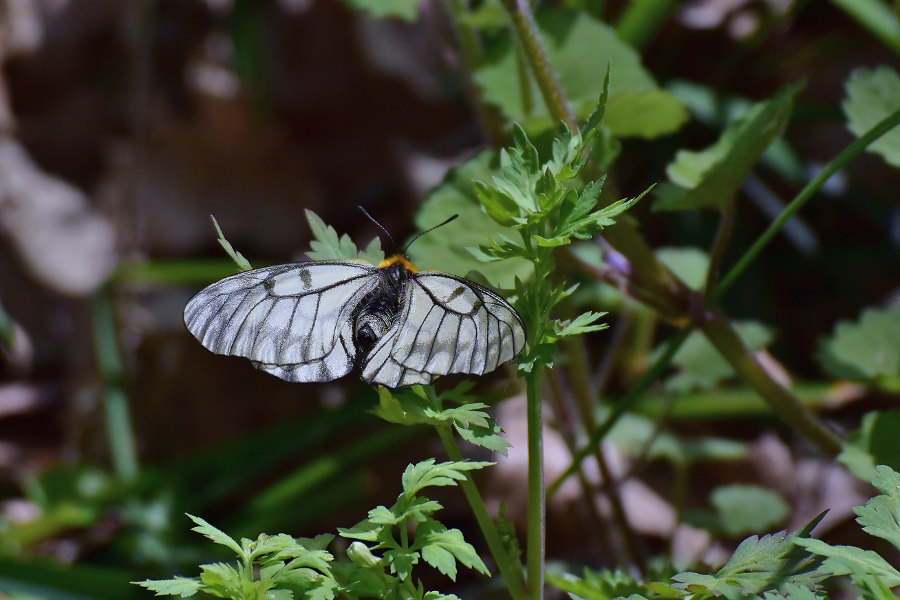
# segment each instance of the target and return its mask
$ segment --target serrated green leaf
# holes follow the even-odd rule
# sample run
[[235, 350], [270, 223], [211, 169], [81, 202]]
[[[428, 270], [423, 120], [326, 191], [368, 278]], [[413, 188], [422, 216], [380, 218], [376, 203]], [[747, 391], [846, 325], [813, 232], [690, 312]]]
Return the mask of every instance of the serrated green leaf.
[[832, 335], [820, 339], [818, 356], [819, 362], [826, 371], [834, 376], [869, 383], [893, 393], [900, 392], [900, 346], [897, 342], [900, 337], [900, 302], [884, 309], [870, 308], [864, 310], [856, 322], [842, 321], [836, 325]]
[[461, 438], [470, 443], [501, 454], [506, 457], [511, 444], [499, 434], [503, 431], [498, 424], [491, 420], [487, 427], [476, 426], [462, 427], [454, 423], [454, 427]]
[[868, 534], [885, 539], [900, 550], [900, 474], [885, 465], [878, 465], [875, 469], [875, 474], [871, 484], [883, 493], [871, 499], [863, 506], [854, 507], [854, 511], [857, 515], [857, 521]]
[[356, 10], [363, 11], [378, 19], [396, 18], [411, 22], [417, 18], [419, 7], [421, 0], [343, 0], [344, 3]]
[[[433, 190], [415, 216], [415, 224], [421, 229], [439, 222], [451, 214], [460, 214], [457, 219], [421, 238], [410, 249], [410, 254], [414, 262], [422, 268], [438, 268], [442, 271], [461, 276], [466, 276], [473, 271], [481, 273], [489, 284], [502, 288], [511, 288], [516, 277], [528, 279], [533, 271], [531, 264], [520, 258], [491, 262], [482, 262], [492, 258], [484, 253], [476, 257], [474, 249], [486, 243], [487, 239], [500, 237], [519, 238], [517, 231], [497, 223], [481, 208], [476, 193], [477, 182], [490, 182], [496, 173], [496, 153], [487, 151], [479, 154], [448, 174], [443, 183]], [[510, 204], [503, 211], [511, 211], [518, 214], [514, 204]]]
[[[622, 570], [611, 571], [606, 569], [597, 572], [585, 567], [583, 577], [577, 577], [569, 572], [559, 576], [548, 572], [546, 577], [549, 584], [571, 595], [589, 600], [609, 600], [615, 598], [625, 598], [646, 591], [640, 583]], [[675, 597], [681, 597], [683, 593], [675, 591]]]
[[780, 89], [771, 99], [752, 105], [742, 118], [729, 125], [722, 134], [717, 142], [701, 151], [680, 150], [667, 168], [667, 175], [674, 185], [661, 186], [657, 191], [653, 210], [690, 210], [700, 208], [711, 208], [720, 209], [730, 201], [765, 149], [779, 136], [786, 125], [791, 111], [794, 97], [800, 88], [797, 84]]
[[210, 524], [201, 518], [190, 514], [186, 515], [198, 525], [191, 530], [203, 535], [215, 543], [228, 547], [235, 552], [235, 554], [243, 559], [247, 559], [244, 551], [238, 543], [232, 538], [220, 530]]
[[[858, 137], [865, 133], [889, 115], [900, 108], [900, 75], [888, 66], [883, 65], [874, 69], [858, 68], [852, 72], [846, 83], [847, 96], [841, 105], [848, 120], [848, 128]], [[891, 165], [900, 167], [900, 128], [895, 128], [868, 146], [867, 150], [879, 154]]]
[[379, 398], [379, 405], [372, 411], [379, 417], [389, 422], [405, 425], [414, 425], [433, 422], [425, 412], [429, 405], [425, 400], [406, 389], [394, 390], [380, 386], [377, 390]]
[[147, 580], [134, 583], [153, 592], [158, 596], [162, 595], [177, 596], [184, 598], [188, 598], [195, 595], [200, 591], [202, 584], [198, 578], [188, 578], [176, 576], [172, 579], [162, 580]]
[[[338, 528], [338, 532], [340, 536], [345, 538], [371, 542], [378, 542], [383, 536], [386, 528], [383, 524], [374, 522], [369, 519], [364, 519], [352, 527], [348, 528]], [[385, 517], [379, 512], [377, 513], [382, 521], [387, 520], [392, 525], [397, 519], [392, 519], [393, 515], [386, 507], [380, 506], [370, 511], [370, 515], [375, 511], [386, 511], [390, 517]]]
[[764, 600], [777, 600], [781, 599], [788, 600], [826, 600], [827, 596], [823, 594], [819, 594], [805, 587], [790, 583], [783, 585], [783, 589], [776, 592], [769, 591], [765, 592], [763, 596]]
[[465, 472], [480, 469], [494, 463], [478, 461], [451, 461], [435, 464], [435, 460], [431, 458], [420, 462], [414, 465], [410, 463], [401, 477], [404, 494], [411, 497], [425, 487], [434, 486], [455, 486], [457, 482], [465, 479]]
[[555, 334], [558, 338], [569, 337], [608, 328], [608, 324], [604, 323], [597, 323], [598, 320], [607, 314], [590, 311], [578, 315], [575, 319], [569, 321], [565, 321], [558, 323], [558, 328]]
[[210, 215], [212, 222], [217, 233], [217, 240], [220, 245], [241, 271], [251, 270], [252, 268], [249, 262], [241, 253], [236, 251], [230, 243], [225, 237], [217, 221], [213, 215]]
[[[583, 119], [592, 114], [601, 96], [608, 67], [612, 65], [609, 87], [609, 99], [603, 121], [615, 135], [638, 135], [653, 137], [674, 132], [687, 120], [687, 112], [681, 103], [667, 92], [659, 89], [652, 76], [641, 65], [638, 53], [620, 40], [611, 28], [583, 13], [570, 12], [562, 9], [537, 11], [536, 20], [551, 65], [576, 115]], [[516, 66], [516, 49], [509, 37], [502, 37], [488, 50], [486, 63], [476, 71], [475, 78], [488, 102], [498, 105], [511, 120], [526, 124], [531, 133], [555, 129], [539, 91], [530, 77], [520, 82], [523, 71]], [[635, 119], [628, 103], [639, 103], [650, 111]]]
[[851, 575], [854, 582], [860, 582], [863, 575], [872, 575], [878, 578], [888, 587], [894, 587], [900, 585], [900, 573], [876, 552], [851, 546], [833, 546], [816, 539], [798, 539], [793, 542], [812, 553], [826, 558], [821, 567], [822, 571], [836, 576], [845, 575]]
[[240, 574], [233, 566], [223, 563], [212, 563], [200, 565], [201, 572], [200, 579], [203, 585], [203, 590], [213, 593], [222, 597], [229, 597], [242, 588], [242, 579]]
[[421, 524], [417, 529], [414, 547], [420, 549], [423, 560], [455, 581], [457, 572], [456, 561], [488, 576], [488, 570], [472, 546], [465, 541], [461, 532], [457, 529], [448, 529], [442, 524], [437, 521], [430, 519]]
[[672, 579], [678, 583], [677, 587], [689, 590], [695, 585], [716, 595], [725, 595], [730, 598], [739, 595], [758, 594], [766, 590], [774, 589], [786, 583], [812, 586], [826, 577], [827, 573], [820, 571], [817, 564], [795, 547], [795, 543], [808, 541], [793, 535], [789, 536], [784, 531], [760, 537], [752, 536], [741, 542], [726, 564], [713, 575], [700, 574], [689, 572], [676, 574]]
[[396, 574], [400, 579], [405, 581], [410, 577], [413, 566], [419, 562], [419, 553], [400, 550], [397, 550], [391, 550], [384, 553], [383, 559], [389, 564], [391, 573]]
[[310, 242], [311, 249], [306, 255], [313, 260], [357, 260], [361, 259], [376, 264], [384, 257], [381, 249], [380, 240], [373, 239], [364, 251], [360, 252], [355, 244], [347, 234], [339, 236], [334, 228], [327, 224], [313, 211], [306, 209], [305, 213], [313, 238]]

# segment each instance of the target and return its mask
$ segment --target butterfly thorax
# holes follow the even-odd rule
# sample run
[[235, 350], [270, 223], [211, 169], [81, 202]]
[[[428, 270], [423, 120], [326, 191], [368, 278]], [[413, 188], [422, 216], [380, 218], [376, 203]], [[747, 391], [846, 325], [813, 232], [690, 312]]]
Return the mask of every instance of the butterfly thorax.
[[400, 311], [403, 294], [414, 268], [405, 257], [395, 256], [380, 263], [379, 284], [375, 289], [364, 297], [354, 312], [354, 338], [362, 356], [366, 356], [377, 341], [383, 337], [394, 323]]

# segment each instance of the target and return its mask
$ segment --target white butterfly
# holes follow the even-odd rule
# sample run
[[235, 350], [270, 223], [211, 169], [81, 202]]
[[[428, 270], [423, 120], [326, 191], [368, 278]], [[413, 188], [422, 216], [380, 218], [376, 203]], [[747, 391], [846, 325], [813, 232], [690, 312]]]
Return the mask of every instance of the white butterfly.
[[494, 292], [469, 280], [440, 272], [420, 272], [402, 255], [395, 255], [376, 266], [364, 261], [314, 261], [260, 268], [239, 273], [208, 286], [190, 300], [183, 313], [187, 328], [204, 346], [215, 353], [246, 357], [258, 368], [290, 382], [325, 382], [344, 376], [359, 365], [362, 380], [393, 388], [430, 382], [437, 376], [453, 373], [483, 374], [514, 358], [523, 348], [526, 337], [522, 320], [510, 304]]

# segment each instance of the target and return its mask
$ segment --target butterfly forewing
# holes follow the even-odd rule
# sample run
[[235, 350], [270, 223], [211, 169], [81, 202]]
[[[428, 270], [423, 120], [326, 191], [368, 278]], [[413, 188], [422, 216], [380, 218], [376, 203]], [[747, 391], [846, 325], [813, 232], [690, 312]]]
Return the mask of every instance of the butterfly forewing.
[[288, 381], [310, 382], [327, 381], [349, 374], [358, 358], [353, 338], [352, 312], [365, 296], [378, 287], [379, 270], [370, 264], [342, 261], [321, 261], [278, 266], [251, 270], [224, 279], [204, 289], [189, 302], [185, 310], [185, 324], [203, 345], [215, 353], [247, 357], [258, 367]]
[[515, 357], [525, 345], [525, 334], [521, 319], [507, 302], [494, 292], [470, 281], [441, 273], [426, 272], [413, 275], [406, 288], [400, 315], [394, 325], [373, 348], [363, 364], [362, 378], [366, 381], [393, 387], [420, 383], [427, 384], [436, 376], [452, 373], [482, 374]]

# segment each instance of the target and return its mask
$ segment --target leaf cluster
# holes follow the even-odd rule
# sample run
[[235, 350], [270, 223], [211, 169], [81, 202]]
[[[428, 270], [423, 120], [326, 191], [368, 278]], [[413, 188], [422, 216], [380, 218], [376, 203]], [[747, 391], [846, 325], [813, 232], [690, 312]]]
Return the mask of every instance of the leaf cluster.
[[[690, 598], [696, 600], [723, 597], [733, 600], [776, 600], [781, 599], [810, 600], [827, 598], [823, 587], [834, 582], [835, 577], [849, 576], [852, 583], [862, 589], [862, 597], [867, 599], [894, 600], [891, 588], [900, 585], [900, 572], [876, 552], [853, 546], [832, 545], [808, 536], [824, 515], [824, 512], [800, 531], [790, 534], [784, 531], [761, 536], [753, 535], [742, 541], [725, 564], [713, 573], [682, 572], [671, 576], [672, 585], [659, 581], [641, 582], [621, 572], [586, 570], [581, 578], [570, 574], [548, 576], [548, 583], [576, 598], [606, 600], [617, 597], [651, 600]], [[871, 483], [883, 493], [854, 508], [858, 522], [865, 532], [889, 542], [900, 550], [900, 474], [885, 465], [878, 465]]]
[[313, 211], [306, 209], [305, 213], [313, 238], [310, 243], [311, 250], [307, 254], [311, 260], [363, 260], [376, 265], [384, 259], [384, 253], [381, 246], [381, 240], [377, 237], [373, 238], [365, 249], [359, 250], [347, 233], [339, 236], [334, 228], [326, 223]]
[[488, 570], [472, 546], [466, 542], [458, 529], [446, 527], [433, 516], [442, 508], [440, 503], [420, 494], [425, 488], [453, 486], [467, 477], [467, 473], [493, 463], [463, 461], [436, 463], [433, 458], [407, 467], [402, 476], [402, 490], [392, 507], [379, 506], [369, 511], [368, 517], [350, 528], [339, 529], [340, 536], [353, 541], [347, 549], [348, 561], [335, 561], [334, 556], [325, 549], [335, 536], [324, 534], [312, 539], [294, 538], [285, 534], [272, 535], [262, 534], [255, 540], [244, 538], [237, 541], [199, 517], [188, 515], [197, 525], [192, 529], [237, 555], [237, 562], [218, 562], [200, 565], [200, 576], [135, 582], [159, 595], [191, 597], [201, 593], [216, 597], [246, 600], [291, 600], [297, 598], [312, 600], [332, 600], [337, 597], [418, 600], [456, 599], [455, 596], [425, 590], [423, 584], [412, 577], [413, 567], [423, 561], [455, 582], [458, 571], [458, 563], [488, 576]]
[[331, 570], [332, 555], [324, 549], [334, 536], [320, 536], [314, 539], [295, 539], [286, 534], [270, 535], [262, 534], [255, 540], [243, 538], [238, 542], [200, 517], [187, 515], [197, 524], [192, 530], [233, 551], [238, 557], [237, 563], [218, 562], [200, 565], [201, 574], [197, 577], [177, 577], [166, 580], [148, 580], [136, 583], [160, 595], [190, 597], [200, 593], [222, 598], [239, 598], [249, 600], [291, 600], [295, 598], [307, 598], [311, 600], [332, 600], [340, 587]]
[[424, 497], [419, 494], [426, 487], [452, 486], [466, 478], [466, 473], [493, 464], [485, 462], [453, 461], [435, 463], [434, 459], [429, 459], [407, 467], [402, 476], [402, 491], [391, 507], [379, 506], [369, 511], [368, 517], [350, 528], [339, 530], [341, 537], [356, 540], [349, 555], [357, 567], [349, 578], [351, 595], [356, 584], [363, 592], [373, 585], [410, 592], [412, 598], [425, 598], [421, 582], [414, 583], [412, 575], [413, 567], [423, 561], [455, 582], [458, 563], [487, 575], [487, 569], [473, 547], [466, 542], [458, 529], [448, 529], [433, 517], [434, 513], [442, 508], [439, 502]]
[[432, 386], [415, 386], [394, 390], [382, 387], [378, 387], [379, 405], [373, 410], [376, 415], [389, 422], [406, 425], [417, 425], [424, 424], [436, 427], [451, 427], [465, 440], [472, 444], [505, 455], [510, 444], [500, 435], [502, 430], [487, 411], [489, 405], [482, 402], [476, 402], [475, 397], [468, 394], [475, 384], [470, 380], [464, 380], [453, 388], [437, 393]]
[[597, 141], [602, 138], [601, 129], [609, 96], [609, 70], [607, 72], [599, 102], [581, 129], [574, 131], [562, 123], [551, 143], [550, 157], [543, 160], [522, 126], [513, 125], [513, 145], [500, 152], [500, 169], [490, 183], [476, 182], [474, 190], [477, 199], [488, 215], [500, 224], [511, 228], [519, 234], [519, 239], [503, 235], [491, 239], [489, 244], [469, 249], [475, 257], [486, 262], [523, 258], [534, 265], [534, 277], [528, 284], [516, 279], [516, 307], [525, 322], [529, 340], [527, 349], [519, 359], [520, 368], [527, 372], [539, 365], [552, 365], [553, 345], [560, 339], [606, 328], [598, 321], [604, 314], [589, 311], [567, 320], [552, 321], [548, 318], [555, 307], [577, 288], [553, 283], [552, 276], [554, 269], [553, 250], [579, 240], [591, 239], [640, 198], [618, 201], [602, 207], [601, 198], [604, 176], [584, 184], [584, 178]]

